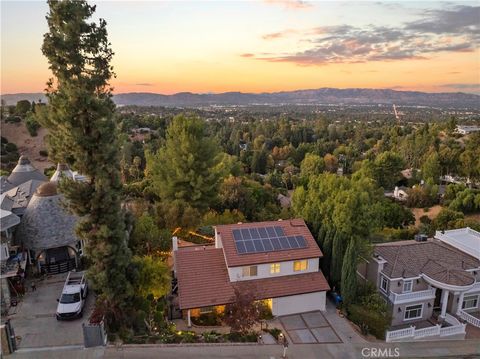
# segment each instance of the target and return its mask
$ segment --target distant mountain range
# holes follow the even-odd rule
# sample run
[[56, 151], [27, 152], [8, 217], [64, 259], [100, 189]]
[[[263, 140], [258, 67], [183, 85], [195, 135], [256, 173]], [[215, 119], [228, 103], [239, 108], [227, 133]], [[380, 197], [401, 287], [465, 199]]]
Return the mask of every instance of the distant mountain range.
[[[399, 91], [388, 89], [371, 89], [353, 88], [349, 89], [321, 88], [320, 89], [289, 91], [266, 93], [253, 93], [231, 92], [212, 94], [200, 94], [185, 92], [169, 95], [153, 93], [124, 93], [114, 95], [114, 100], [117, 105], [188, 107], [195, 107], [213, 105], [313, 105], [332, 104], [359, 105], [390, 104], [416, 106], [427, 106], [445, 108], [465, 108], [480, 109], [480, 95], [461, 93], [429, 93], [413, 91]], [[18, 101], [24, 99], [31, 101], [46, 100], [45, 96], [41, 93], [21, 93], [19, 94], [7, 94], [0, 96], [8, 104], [14, 104]]]

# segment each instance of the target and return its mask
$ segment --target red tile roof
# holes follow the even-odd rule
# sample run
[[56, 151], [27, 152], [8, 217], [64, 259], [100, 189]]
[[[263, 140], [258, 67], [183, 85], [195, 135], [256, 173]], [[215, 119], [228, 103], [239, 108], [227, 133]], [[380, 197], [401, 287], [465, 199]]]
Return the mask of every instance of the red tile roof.
[[321, 272], [315, 272], [236, 282], [230, 282], [222, 249], [217, 249], [210, 245], [194, 250], [190, 247], [176, 251], [179, 305], [180, 309], [188, 309], [216, 305], [221, 305], [229, 303], [234, 299], [234, 286], [248, 284], [254, 291], [257, 299], [263, 299], [316, 292], [330, 290], [328, 283]]
[[[249, 223], [225, 225], [220, 225], [215, 227], [216, 234], [220, 236], [225, 255], [226, 262], [229, 267], [286, 261], [301, 259], [324, 257], [303, 219], [290, 219], [292, 220], [273, 221]], [[266, 226], [281, 226], [287, 236], [300, 235], [304, 237], [307, 244], [306, 248], [293, 249], [268, 252], [257, 253], [239, 254], [236, 248], [232, 231], [235, 229], [267, 227]]]

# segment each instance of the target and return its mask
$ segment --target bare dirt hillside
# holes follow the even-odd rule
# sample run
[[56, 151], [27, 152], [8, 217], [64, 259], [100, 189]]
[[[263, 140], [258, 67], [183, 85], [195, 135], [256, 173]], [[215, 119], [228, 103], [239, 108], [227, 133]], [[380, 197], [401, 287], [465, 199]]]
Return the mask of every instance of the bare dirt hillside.
[[439, 205], [437, 205], [432, 207], [427, 211], [429, 212], [425, 212], [423, 208], [412, 208], [412, 211], [415, 217], [415, 225], [417, 228], [420, 224], [420, 218], [424, 215], [428, 216], [431, 220], [435, 219], [440, 211], [442, 207]]
[[6, 123], [2, 121], [1, 124], [1, 136], [5, 137], [8, 141], [17, 145], [19, 154], [27, 156], [35, 167], [42, 171], [46, 168], [52, 166], [53, 164], [49, 162], [47, 158], [40, 155], [38, 151], [47, 149], [44, 141], [44, 137], [49, 132], [44, 128], [39, 128], [37, 137], [31, 137], [24, 123]]

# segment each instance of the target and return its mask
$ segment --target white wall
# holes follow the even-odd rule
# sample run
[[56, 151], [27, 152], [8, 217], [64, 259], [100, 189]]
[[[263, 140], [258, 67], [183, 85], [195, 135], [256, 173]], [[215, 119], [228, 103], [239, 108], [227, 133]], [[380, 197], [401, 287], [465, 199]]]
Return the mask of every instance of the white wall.
[[272, 300], [272, 314], [276, 316], [293, 314], [318, 310], [325, 311], [326, 291], [316, 292], [310, 293], [291, 296], [274, 298]]
[[280, 264], [280, 273], [274, 274], [270, 273], [270, 263], [257, 265], [257, 276], [251, 277], [243, 277], [243, 267], [229, 267], [228, 269], [230, 280], [231, 282], [238, 281], [247, 280], [251, 280], [276, 277], [288, 275], [293, 275], [306, 273], [311, 272], [317, 272], [319, 269], [319, 258], [311, 258], [306, 260], [308, 263], [306, 271], [301, 271], [295, 272], [293, 269], [293, 265], [294, 261], [276, 262]]

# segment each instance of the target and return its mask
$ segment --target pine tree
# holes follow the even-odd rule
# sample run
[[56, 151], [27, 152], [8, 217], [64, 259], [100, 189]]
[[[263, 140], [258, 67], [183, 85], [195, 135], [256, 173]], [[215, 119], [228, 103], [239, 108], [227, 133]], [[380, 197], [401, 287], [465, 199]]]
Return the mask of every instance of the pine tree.
[[352, 303], [353, 303], [356, 295], [357, 287], [357, 257], [358, 259], [357, 238], [352, 238], [349, 243], [344, 256], [343, 261], [341, 277], [341, 291], [343, 302], [346, 307]]
[[322, 249], [324, 257], [322, 259], [322, 269], [323, 273], [327, 275], [328, 278], [330, 278], [330, 270], [332, 254], [333, 239], [335, 235], [335, 229], [333, 226], [329, 226], [326, 231], [326, 234], [323, 247]]
[[204, 121], [194, 116], [179, 115], [175, 117], [167, 130], [166, 143], [156, 154], [147, 154], [147, 176], [151, 183], [151, 190], [164, 201], [180, 200], [192, 207], [201, 210], [207, 209], [216, 199], [220, 178], [219, 172], [214, 169], [220, 159], [218, 145], [214, 140], [207, 135]]
[[111, 89], [108, 82], [114, 74], [110, 63], [113, 53], [107, 38], [106, 22], [101, 18], [98, 24], [89, 20], [95, 11], [95, 6], [88, 5], [85, 1], [69, 0], [60, 1], [48, 0], [50, 10], [47, 16], [49, 32], [45, 34], [42, 48], [43, 54], [47, 57], [53, 77], [47, 84], [48, 107], [40, 119], [43, 125], [49, 129], [49, 155], [54, 162], [66, 162], [88, 178], [86, 182], [62, 181], [60, 188], [67, 198], [70, 209], [81, 217], [77, 229], [77, 234], [85, 240], [87, 257], [91, 263], [88, 273], [92, 286], [102, 297], [110, 308], [121, 308], [132, 292], [131, 287], [127, 279], [127, 268], [131, 261], [131, 255], [128, 249], [124, 217], [121, 208], [120, 198], [122, 187], [120, 179], [117, 134], [116, 127], [113, 117], [115, 106], [111, 98]]

